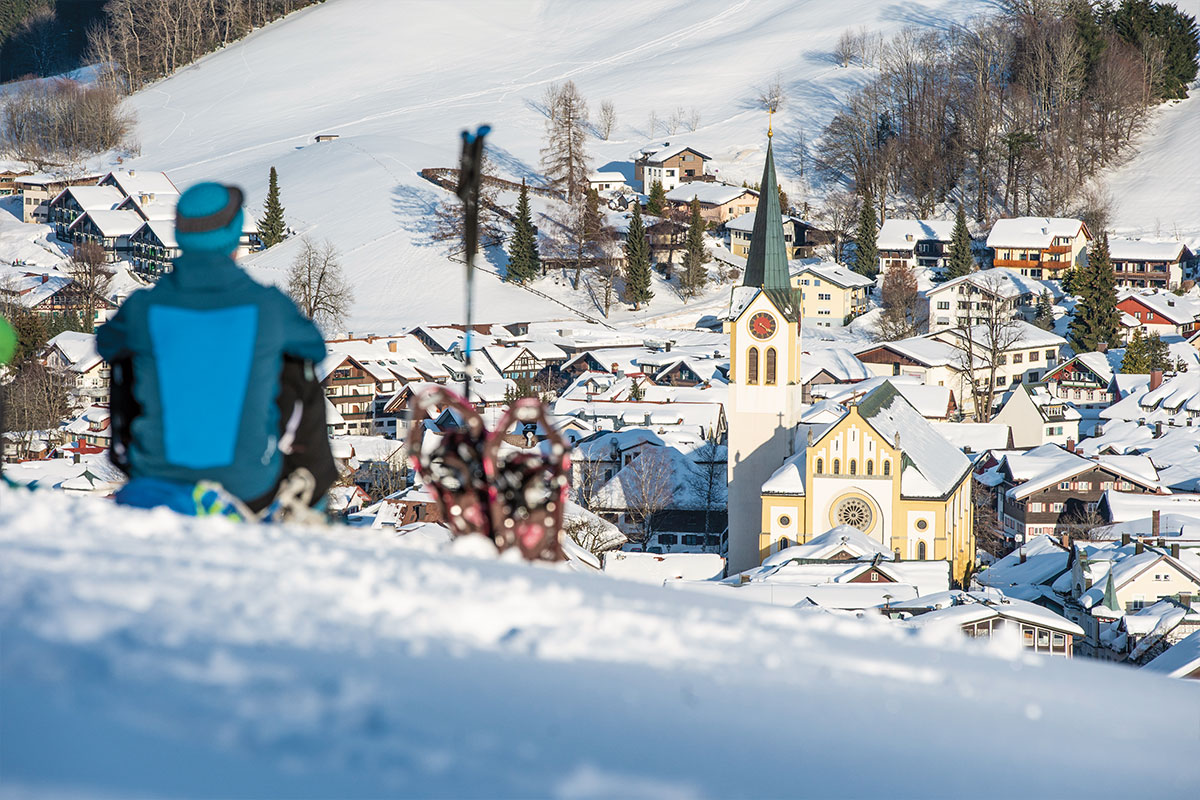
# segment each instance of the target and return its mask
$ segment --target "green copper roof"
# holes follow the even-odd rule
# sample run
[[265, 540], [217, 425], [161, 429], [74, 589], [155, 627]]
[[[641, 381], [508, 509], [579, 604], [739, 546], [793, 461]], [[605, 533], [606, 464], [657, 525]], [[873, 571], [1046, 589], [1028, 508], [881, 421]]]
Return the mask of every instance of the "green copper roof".
[[1120, 610], [1119, 603], [1116, 597], [1113, 576], [1111, 568], [1110, 568], [1103, 597], [1102, 606], [1107, 608], [1119, 614]]
[[778, 187], [771, 143], [769, 138], [764, 169], [744, 277], [744, 285], [762, 287], [781, 310], [790, 314], [799, 312], [790, 283], [788, 265], [788, 253], [784, 236]]

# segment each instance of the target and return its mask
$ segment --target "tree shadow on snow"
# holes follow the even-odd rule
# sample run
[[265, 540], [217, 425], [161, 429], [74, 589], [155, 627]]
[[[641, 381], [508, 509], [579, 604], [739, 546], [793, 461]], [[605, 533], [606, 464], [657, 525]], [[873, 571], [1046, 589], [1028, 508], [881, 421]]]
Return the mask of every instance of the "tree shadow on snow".
[[432, 237], [436, 227], [435, 209], [439, 203], [451, 197], [449, 193], [438, 189], [431, 184], [429, 188], [404, 184], [400, 184], [392, 190], [392, 208], [400, 228], [414, 235], [413, 244], [423, 247], [443, 246], [445, 244], [437, 241]]

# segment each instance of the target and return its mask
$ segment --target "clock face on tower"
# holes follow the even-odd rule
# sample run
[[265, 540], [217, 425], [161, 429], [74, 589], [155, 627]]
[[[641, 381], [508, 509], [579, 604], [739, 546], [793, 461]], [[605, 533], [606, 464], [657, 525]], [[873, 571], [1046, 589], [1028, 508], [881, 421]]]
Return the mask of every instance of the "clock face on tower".
[[758, 312], [751, 317], [749, 321], [749, 329], [752, 335], [760, 340], [764, 340], [770, 338], [775, 333], [777, 324], [774, 317], [770, 314], [765, 312]]

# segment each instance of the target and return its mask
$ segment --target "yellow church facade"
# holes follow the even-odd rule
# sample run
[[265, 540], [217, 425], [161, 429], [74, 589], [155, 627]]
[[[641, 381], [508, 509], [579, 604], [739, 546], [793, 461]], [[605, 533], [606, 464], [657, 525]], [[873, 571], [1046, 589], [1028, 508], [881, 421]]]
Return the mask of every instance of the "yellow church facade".
[[798, 436], [804, 439], [793, 456], [762, 485], [759, 560], [794, 544], [802, 544], [839, 524], [856, 527], [906, 560], [947, 560], [954, 580], [960, 583], [973, 567], [975, 558], [970, 460], [945, 440], [887, 383], [852, 405], [834, 422], [800, 424]]

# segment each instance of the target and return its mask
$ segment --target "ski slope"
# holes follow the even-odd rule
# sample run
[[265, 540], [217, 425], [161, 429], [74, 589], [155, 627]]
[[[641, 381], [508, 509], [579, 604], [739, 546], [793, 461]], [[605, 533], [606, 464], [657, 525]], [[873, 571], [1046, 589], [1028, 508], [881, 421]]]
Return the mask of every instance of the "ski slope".
[[[767, 120], [751, 98], [779, 72], [790, 98], [774, 125], [782, 182], [795, 201], [805, 192], [789, 172], [786, 150], [802, 132], [811, 139], [834, 113], [839, 99], [870, 76], [863, 68], [839, 68], [829, 54], [845, 28], [862, 26], [888, 33], [905, 25], [942, 26], [994, 8], [987, 0], [928, 0], [910, 3], [838, 2], [652, 0], [619, 6], [600, 0], [528, 3], [331, 0], [286, 17], [133, 96], [142, 155], [128, 166], [167, 171], [181, 187], [205, 178], [243, 185], [253, 212], [261, 210], [270, 166], [277, 167], [289, 223], [301, 233], [338, 245], [358, 296], [347, 327], [354, 332], [393, 332], [414, 324], [462, 321], [463, 268], [429, 240], [429, 208], [448, 194], [416, 175], [421, 168], [456, 165], [459, 130], [483, 122], [492, 124], [495, 159], [505, 177], [535, 178], [545, 121], [537, 106], [548, 83], [573, 79], [594, 110], [604, 98], [614, 100], [619, 125], [611, 141], [590, 140], [594, 169], [623, 161], [649, 141], [689, 141], [712, 157], [721, 177], [734, 183], [761, 178]], [[587, 295], [544, 279], [536, 285], [559, 303], [501, 283], [494, 275], [481, 275], [477, 320], [570, 318], [569, 306], [597, 314]], [[261, 280], [281, 281], [299, 243], [294, 240], [249, 260]], [[699, 109], [702, 124], [695, 132], [649, 133], [646, 122], [652, 108], [663, 121], [678, 107]], [[619, 320], [637, 322], [680, 311], [683, 303], [664, 287], [644, 313], [620, 312]], [[497, 271], [506, 259], [497, 251], [480, 260]], [[339, 134], [335, 142], [313, 143], [317, 133]]]
[[415, 549], [388, 532], [337, 528], [319, 531], [245, 526], [123, 509], [101, 499], [56, 494], [0, 491], [0, 797], [380, 797], [384, 796], [701, 798], [807, 796], [1036, 797], [1086, 785], [1088, 797], [1191, 798], [1200, 782], [1200, 686], [1119, 666], [1034, 656], [1012, 646], [900, 629], [880, 620], [777, 607], [495, 559], [480, 540], [437, 553]]

